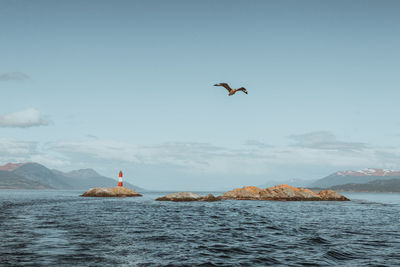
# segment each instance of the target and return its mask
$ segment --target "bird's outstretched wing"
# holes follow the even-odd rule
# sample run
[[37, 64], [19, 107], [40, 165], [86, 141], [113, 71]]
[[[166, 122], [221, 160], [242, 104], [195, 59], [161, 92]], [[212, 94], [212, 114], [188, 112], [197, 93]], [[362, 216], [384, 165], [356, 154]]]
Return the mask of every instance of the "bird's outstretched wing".
[[216, 86], [222, 86], [228, 90], [229, 93], [231, 90], [232, 90], [228, 84], [226, 83], [220, 83], [213, 85]]
[[242, 91], [246, 94], [248, 94], [248, 91], [243, 87], [240, 88], [236, 90], [238, 91]]

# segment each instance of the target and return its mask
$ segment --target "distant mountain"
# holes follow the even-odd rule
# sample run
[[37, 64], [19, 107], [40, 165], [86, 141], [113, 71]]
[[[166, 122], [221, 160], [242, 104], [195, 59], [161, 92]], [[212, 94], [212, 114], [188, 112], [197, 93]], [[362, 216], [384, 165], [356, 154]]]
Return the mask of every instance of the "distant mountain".
[[328, 176], [318, 180], [311, 184], [310, 187], [319, 188], [327, 188], [339, 185], [352, 184], [364, 184], [372, 181], [381, 180], [387, 180], [400, 178], [400, 171], [389, 170], [370, 168], [358, 171], [339, 171], [332, 174]]
[[0, 189], [52, 189], [50, 186], [44, 185], [40, 183], [26, 178], [17, 174], [10, 172], [11, 171], [0, 170]]
[[[112, 187], [117, 185], [118, 181], [114, 179], [102, 176], [92, 169], [81, 169], [79, 170], [75, 170], [70, 172], [64, 173], [61, 172], [62, 175], [67, 178], [66, 180], [69, 184], [73, 185], [74, 189], [86, 189], [94, 187]], [[128, 187], [137, 191], [147, 191], [142, 188], [124, 181], [124, 186]]]
[[11, 171], [25, 164], [26, 163], [19, 163], [15, 164], [11, 163], [8, 163], [2, 166], [0, 166], [0, 170]]
[[[86, 190], [93, 187], [110, 187], [118, 185], [118, 181], [114, 179], [102, 176], [92, 169], [86, 169], [76, 170], [65, 173], [58, 170], [51, 170], [40, 164], [36, 163], [30, 163], [12, 164], [10, 163], [0, 167], [0, 188], [19, 189], [67, 189]], [[144, 189], [124, 181], [124, 186], [140, 191], [145, 191]]]
[[66, 181], [65, 182], [65, 177], [58, 175], [54, 173], [49, 169], [42, 165], [37, 163], [27, 163], [11, 171], [12, 172], [26, 178], [40, 183], [55, 189], [74, 189], [74, 187]]
[[400, 180], [399, 178], [395, 179], [381, 180], [377, 180], [371, 181], [367, 183], [361, 184], [346, 184], [342, 185], [332, 186], [331, 189], [337, 191], [343, 191], [364, 192], [400, 192]]
[[358, 177], [364, 176], [368, 176], [387, 177], [393, 177], [397, 176], [400, 177], [400, 171], [383, 169], [371, 168], [367, 168], [367, 169], [356, 171], [341, 171], [337, 172], [338, 175], [343, 176], [360, 176]]
[[95, 170], [88, 168], [90, 169], [84, 169], [74, 170], [63, 174], [69, 177], [85, 178], [94, 177], [102, 176], [95, 171]]

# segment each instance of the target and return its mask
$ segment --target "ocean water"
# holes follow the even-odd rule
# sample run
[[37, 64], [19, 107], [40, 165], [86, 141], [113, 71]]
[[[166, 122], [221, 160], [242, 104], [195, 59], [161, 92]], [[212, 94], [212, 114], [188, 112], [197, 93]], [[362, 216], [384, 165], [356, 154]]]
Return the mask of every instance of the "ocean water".
[[400, 266], [400, 194], [384, 194], [346, 193], [351, 202], [287, 202], [253, 201], [189, 202], [185, 203], [157, 202], [155, 198], [166, 193], [146, 193], [140, 198], [79, 198], [80, 191], [27, 191], [1, 190], [0, 195], [0, 266], [13, 266], [17, 265], [32, 266], [235, 266], [305, 266], [326, 266], [330, 265], [345, 266]]

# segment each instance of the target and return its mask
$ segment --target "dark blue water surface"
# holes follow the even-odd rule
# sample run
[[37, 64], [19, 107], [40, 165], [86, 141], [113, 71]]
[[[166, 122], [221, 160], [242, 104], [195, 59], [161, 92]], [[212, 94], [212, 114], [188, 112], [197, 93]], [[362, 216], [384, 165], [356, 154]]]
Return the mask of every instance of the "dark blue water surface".
[[2, 190], [0, 194], [0, 265], [97, 266], [165, 266], [169, 265], [204, 266], [271, 266], [285, 265], [300, 266], [304, 265], [375, 266], [400, 266], [400, 194], [345, 194], [354, 201], [348, 202], [288, 202], [254, 201], [189, 202], [185, 203], [155, 202], [155, 198], [166, 193], [146, 193], [140, 198], [81, 198], [78, 191], [22, 191]]

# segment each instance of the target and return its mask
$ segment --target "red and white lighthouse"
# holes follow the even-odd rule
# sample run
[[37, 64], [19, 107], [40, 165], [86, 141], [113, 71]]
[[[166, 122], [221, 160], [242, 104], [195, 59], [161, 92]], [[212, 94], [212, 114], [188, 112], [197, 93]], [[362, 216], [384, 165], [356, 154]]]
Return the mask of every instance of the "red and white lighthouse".
[[123, 184], [122, 180], [123, 174], [121, 170], [119, 173], [119, 177], [118, 186], [121, 187], [123, 186]]

